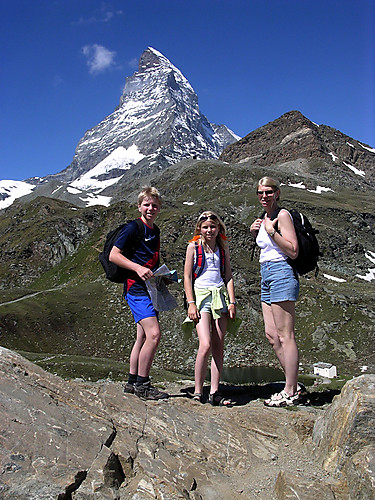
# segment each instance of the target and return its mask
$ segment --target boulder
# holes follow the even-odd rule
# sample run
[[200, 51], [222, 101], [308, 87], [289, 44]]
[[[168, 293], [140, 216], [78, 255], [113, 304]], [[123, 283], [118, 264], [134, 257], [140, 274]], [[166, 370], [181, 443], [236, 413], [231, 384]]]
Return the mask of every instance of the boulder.
[[369, 374], [357, 377], [346, 384], [339, 395], [335, 397], [329, 409], [316, 421], [313, 432], [313, 441], [317, 446], [317, 450], [323, 467], [328, 471], [333, 472], [335, 476], [346, 482], [348, 486], [350, 498], [375, 498], [375, 375]]

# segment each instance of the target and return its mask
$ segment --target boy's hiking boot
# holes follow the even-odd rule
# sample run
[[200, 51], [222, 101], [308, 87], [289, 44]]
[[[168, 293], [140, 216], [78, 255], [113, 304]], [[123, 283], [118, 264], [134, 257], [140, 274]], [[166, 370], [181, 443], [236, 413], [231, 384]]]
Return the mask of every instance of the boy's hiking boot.
[[154, 400], [165, 399], [169, 397], [167, 393], [160, 391], [156, 388], [151, 385], [150, 381], [149, 381], [142, 384], [135, 384], [134, 389], [134, 394], [138, 396], [140, 399], [149, 400]]
[[135, 391], [134, 390], [135, 384], [132, 384], [128, 382], [123, 386], [125, 393], [134, 394]]

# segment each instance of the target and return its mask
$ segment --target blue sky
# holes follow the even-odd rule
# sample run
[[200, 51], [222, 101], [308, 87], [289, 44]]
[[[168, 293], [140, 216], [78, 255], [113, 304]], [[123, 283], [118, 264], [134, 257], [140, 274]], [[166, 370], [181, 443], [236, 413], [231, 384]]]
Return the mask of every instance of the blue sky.
[[140, 54], [150, 45], [162, 53], [186, 76], [198, 95], [200, 109], [211, 122], [226, 125], [241, 137], [289, 111], [297, 109], [314, 122], [331, 126], [375, 148], [375, 0], [108, 0], [1, 0], [0, 5], [0, 43], [2, 75], [0, 79], [1, 127], [0, 179], [22, 180], [32, 176], [42, 176], [60, 171], [71, 163], [77, 143], [84, 133], [110, 114], [118, 104], [126, 76], [134, 74]]

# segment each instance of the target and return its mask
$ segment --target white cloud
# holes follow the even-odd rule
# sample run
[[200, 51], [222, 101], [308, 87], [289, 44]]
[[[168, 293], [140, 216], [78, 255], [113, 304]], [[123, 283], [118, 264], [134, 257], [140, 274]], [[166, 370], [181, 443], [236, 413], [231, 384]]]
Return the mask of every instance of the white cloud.
[[97, 74], [102, 72], [113, 67], [116, 54], [116, 52], [109, 50], [103, 46], [96, 44], [91, 45], [87, 45], [82, 48], [82, 52], [86, 58], [88, 67], [91, 74]]
[[101, 23], [108, 23], [117, 16], [123, 15], [123, 11], [119, 10], [115, 11], [111, 10], [104, 5], [99, 9], [93, 10], [93, 14], [87, 17], [81, 17], [76, 21], [71, 24], [76, 25], [83, 25]]

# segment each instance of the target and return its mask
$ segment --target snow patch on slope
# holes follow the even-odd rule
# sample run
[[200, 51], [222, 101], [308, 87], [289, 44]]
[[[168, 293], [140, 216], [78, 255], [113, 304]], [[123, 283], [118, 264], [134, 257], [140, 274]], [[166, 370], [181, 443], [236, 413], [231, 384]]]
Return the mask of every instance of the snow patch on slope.
[[[369, 268], [368, 271], [369, 272], [365, 275], [360, 275], [358, 274], [355, 276], [366, 281], [370, 281], [375, 280], [375, 268]], [[365, 253], [365, 257], [373, 264], [375, 264], [375, 253], [371, 251], [368, 251]]]
[[360, 146], [368, 151], [372, 153], [375, 153], [375, 148], [368, 147], [360, 143], [359, 144]]
[[122, 177], [122, 175], [112, 178], [104, 178], [100, 179], [100, 177], [104, 177], [113, 170], [127, 170], [140, 161], [146, 156], [140, 153], [137, 146], [134, 144], [127, 149], [121, 146], [116, 149], [92, 169], [78, 178], [70, 184], [70, 187], [82, 190], [92, 190], [98, 193], [110, 186], [117, 183]]
[[23, 181], [5, 180], [0, 180], [0, 209], [6, 208], [13, 204], [16, 199], [24, 196], [30, 194], [34, 190], [35, 186], [31, 184], [27, 183]]
[[365, 177], [365, 171], [357, 169], [357, 168], [349, 164], [350, 163], [343, 162], [343, 164], [355, 173], [355, 174], [360, 176]]

